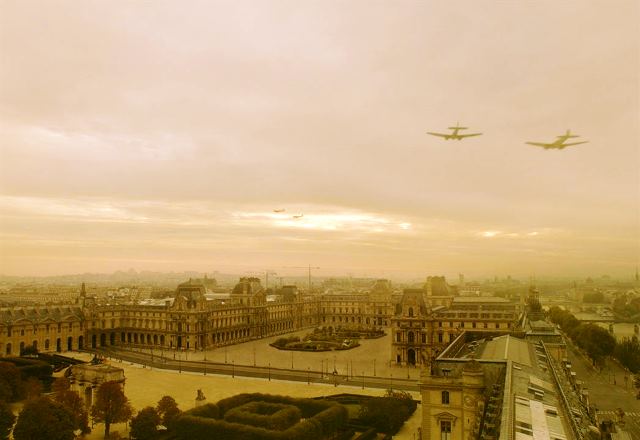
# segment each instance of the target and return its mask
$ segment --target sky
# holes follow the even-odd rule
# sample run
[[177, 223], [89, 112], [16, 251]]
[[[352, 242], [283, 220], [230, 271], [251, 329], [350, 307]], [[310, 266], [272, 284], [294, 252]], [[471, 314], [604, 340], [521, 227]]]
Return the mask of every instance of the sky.
[[[470, 276], [595, 275], [633, 276], [640, 257], [640, 170], [639, 3], [634, 0], [607, 2], [596, 0], [336, 1], [61, 1], [0, 0], [0, 273], [11, 275], [46, 275], [123, 270], [269, 271], [305, 274], [296, 266], [318, 265], [317, 273], [388, 277], [463, 273]], [[558, 151], [527, 145], [525, 141], [550, 142], [569, 128], [589, 142]], [[482, 135], [454, 142], [427, 135], [426, 131], [442, 132], [457, 122]]]

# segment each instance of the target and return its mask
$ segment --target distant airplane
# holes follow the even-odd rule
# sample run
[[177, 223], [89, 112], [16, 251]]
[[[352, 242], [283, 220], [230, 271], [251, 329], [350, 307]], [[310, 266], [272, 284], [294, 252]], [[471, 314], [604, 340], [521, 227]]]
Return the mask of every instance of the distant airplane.
[[573, 138], [580, 137], [579, 135], [572, 135], [570, 131], [571, 130], [567, 130], [565, 134], [557, 136], [556, 141], [551, 143], [527, 142], [525, 143], [527, 144], [542, 147], [545, 149], [562, 149], [566, 147], [571, 146], [587, 143], [588, 141], [575, 142], [569, 143], [565, 143], [569, 138]]
[[274, 209], [273, 212], [276, 213], [280, 213], [285, 212], [285, 209]]
[[295, 219], [301, 218], [305, 215], [303, 214], [299, 214], [297, 215], [293, 215], [294, 220]]
[[469, 137], [482, 135], [482, 133], [459, 134], [459, 131], [468, 129], [468, 127], [460, 127], [458, 122], [455, 127], [448, 127], [449, 130], [452, 130], [452, 133], [448, 134], [431, 132], [427, 132], [427, 134], [435, 136], [442, 137], [446, 140], [460, 140]]

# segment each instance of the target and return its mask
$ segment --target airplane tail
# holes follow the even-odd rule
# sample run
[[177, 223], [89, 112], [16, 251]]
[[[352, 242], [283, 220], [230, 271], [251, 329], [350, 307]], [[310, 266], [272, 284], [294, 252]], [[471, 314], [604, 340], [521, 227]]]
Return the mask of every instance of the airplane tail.
[[578, 135], [572, 135], [569, 129], [568, 128], [564, 137], [569, 138], [575, 138], [580, 136]]
[[459, 122], [456, 122], [456, 126], [450, 127], [448, 127], [448, 129], [453, 130], [464, 130], [469, 128], [467, 127], [463, 127], [459, 126]]

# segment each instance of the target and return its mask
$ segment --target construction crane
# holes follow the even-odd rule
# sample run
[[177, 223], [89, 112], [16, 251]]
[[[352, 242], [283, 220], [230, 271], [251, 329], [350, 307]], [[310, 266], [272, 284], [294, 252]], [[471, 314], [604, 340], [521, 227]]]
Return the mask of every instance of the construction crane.
[[309, 265], [307, 266], [297, 266], [287, 267], [285, 268], [298, 269], [308, 269], [308, 291], [311, 292], [311, 271], [316, 269], [320, 269], [320, 267], [316, 267]]

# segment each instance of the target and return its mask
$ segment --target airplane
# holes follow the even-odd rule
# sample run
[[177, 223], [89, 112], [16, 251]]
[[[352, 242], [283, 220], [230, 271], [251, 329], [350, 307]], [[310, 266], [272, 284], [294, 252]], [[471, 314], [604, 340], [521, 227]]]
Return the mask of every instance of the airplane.
[[460, 140], [467, 137], [478, 136], [483, 134], [480, 133], [459, 134], [459, 131], [468, 129], [468, 127], [460, 127], [458, 122], [455, 127], [448, 127], [449, 130], [452, 130], [452, 133], [448, 134], [439, 133], [431, 132], [427, 132], [427, 134], [435, 136], [442, 137], [446, 140]]
[[293, 215], [294, 220], [295, 219], [301, 218], [305, 215], [304, 214], [300, 214], [298, 215]]
[[280, 213], [285, 212], [285, 209], [273, 209], [273, 212], [276, 213]]
[[587, 143], [588, 141], [573, 142], [569, 143], [565, 143], [568, 139], [572, 138], [581, 137], [578, 135], [572, 135], [569, 129], [565, 134], [557, 136], [556, 142], [548, 143], [530, 142], [526, 142], [526, 144], [542, 147], [545, 149], [562, 149], [566, 147], [571, 146]]

